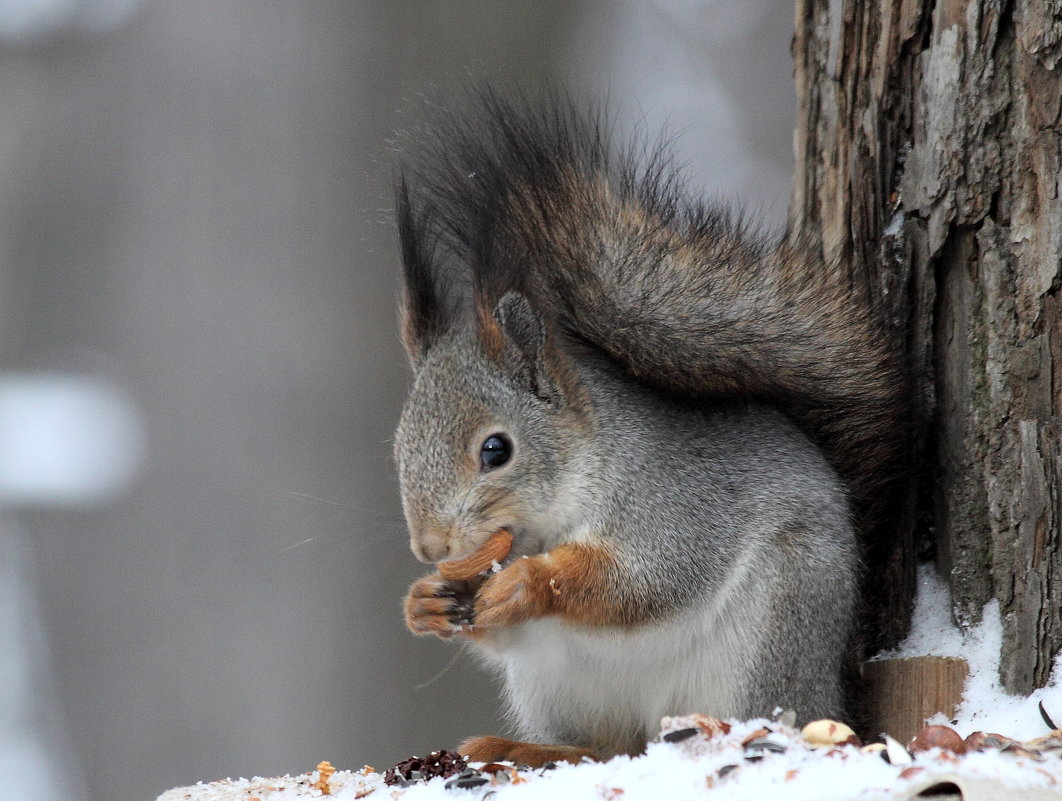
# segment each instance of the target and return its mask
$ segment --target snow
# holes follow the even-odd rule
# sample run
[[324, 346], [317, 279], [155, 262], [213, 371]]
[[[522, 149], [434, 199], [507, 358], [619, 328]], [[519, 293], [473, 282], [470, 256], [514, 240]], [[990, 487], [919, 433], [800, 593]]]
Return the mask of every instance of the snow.
[[891, 219], [888, 225], [883, 232], [884, 236], [898, 237], [902, 231], [905, 220], [905, 214], [901, 211], [897, 211]]
[[1057, 725], [1062, 725], [1062, 654], [1056, 655], [1052, 676], [1046, 686], [1025, 697], [1014, 696], [1005, 692], [1000, 685], [998, 667], [1002, 644], [1002, 623], [998, 602], [994, 600], [985, 605], [980, 623], [963, 632], [952, 622], [950, 596], [945, 584], [930, 564], [919, 567], [915, 612], [910, 635], [897, 649], [880, 655], [876, 658], [905, 658], [921, 656], [961, 657], [968, 663], [969, 674], [956, 718], [949, 720], [942, 715], [935, 716], [928, 722], [950, 725], [965, 737], [975, 731], [996, 732], [1021, 741], [1047, 734], [1048, 727], [1038, 711], [1040, 702]]
[[876, 659], [893, 658], [907, 658], [923, 656], [966, 657], [963, 635], [952, 621], [950, 595], [946, 585], [936, 572], [931, 564], [923, 564], [918, 569], [915, 608], [910, 631], [906, 639], [897, 648], [878, 655]]
[[[598, 798], [610, 801], [657, 801], [662, 798], [728, 800], [784, 798], [788, 801], [908, 799], [927, 787], [946, 781], [970, 788], [984, 784], [1039, 790], [1043, 799], [1062, 799], [1062, 761], [1055, 754], [1042, 760], [990, 750], [960, 758], [936, 750], [914, 755], [913, 765], [891, 765], [875, 753], [865, 753], [853, 745], [813, 749], [798, 732], [781, 723], [762, 719], [734, 724], [728, 735], [700, 733], [679, 743], [653, 742], [643, 756], [620, 756], [603, 763], [563, 764], [552, 770], [521, 770], [517, 784], [506, 774], [476, 789], [446, 789], [447, 779], [438, 778], [404, 788], [385, 786], [380, 772], [337, 772], [330, 781], [330, 798], [342, 801], [365, 798], [410, 801], [455, 801], [485, 798], [489, 792], [492, 801], [553, 801], [560, 798]], [[174, 790], [161, 796], [159, 801], [248, 801], [292, 801], [323, 796], [314, 786], [318, 773], [310, 772], [301, 776], [219, 782]], [[764, 727], [772, 728], [772, 739], [787, 746], [785, 753], [769, 753], [751, 762], [742, 744]], [[697, 716], [666, 719], [666, 732], [697, 724]]]
[[[878, 752], [866, 752], [855, 746], [813, 747], [788, 722], [784, 713], [779, 720], [729, 721], [729, 731], [716, 720], [697, 715], [663, 719], [661, 734], [696, 728], [692, 736], [677, 742], [654, 741], [640, 757], [619, 756], [603, 763], [563, 764], [552, 770], [513, 769], [474, 789], [446, 789], [447, 779], [438, 778], [402, 788], [385, 786], [382, 774], [370, 769], [336, 772], [330, 781], [331, 798], [342, 801], [366, 798], [382, 801], [454, 801], [489, 798], [495, 801], [551, 801], [562, 798], [599, 798], [608, 801], [655, 801], [666, 798], [758, 801], [763, 798], [790, 801], [909, 799], [940, 783], [955, 784], [968, 799], [1016, 797], [1062, 801], [1062, 736], [1042, 755], [1020, 750], [987, 750], [958, 756], [936, 749], [916, 754], [902, 764], [889, 764]], [[910, 635], [900, 647], [876, 658], [931, 656], [961, 657], [968, 661], [970, 673], [956, 721], [930, 721], [953, 726], [963, 737], [977, 730], [996, 732], [1018, 740], [1030, 740], [1049, 733], [1037, 706], [1041, 700], [1048, 711], [1062, 718], [1061, 660], [1056, 660], [1052, 682], [1026, 699], [1010, 696], [1000, 689], [997, 670], [1003, 632], [996, 601], [986, 606], [981, 623], [962, 633], [952, 622], [950, 599], [944, 584], [928, 566], [920, 569], [915, 617]], [[294, 777], [225, 781], [171, 790], [158, 801], [292, 801], [323, 796], [314, 786], [319, 774], [311, 772]], [[768, 741], [785, 751], [752, 752], [746, 745], [751, 741]]]

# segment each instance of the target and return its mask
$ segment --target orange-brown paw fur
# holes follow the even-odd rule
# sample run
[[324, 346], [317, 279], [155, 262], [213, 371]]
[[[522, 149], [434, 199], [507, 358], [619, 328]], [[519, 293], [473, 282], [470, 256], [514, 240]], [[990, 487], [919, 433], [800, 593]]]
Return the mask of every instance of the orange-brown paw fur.
[[511, 626], [548, 613], [552, 594], [549, 588], [549, 577], [542, 568], [543, 556], [518, 559], [506, 568], [488, 578], [476, 595], [473, 620], [477, 628], [486, 629], [503, 626]]
[[446, 639], [468, 630], [468, 619], [471, 614], [471, 592], [460, 582], [451, 582], [444, 579], [436, 572], [422, 578], [412, 584], [404, 601], [405, 622], [410, 631], [418, 635], [433, 635]]
[[578, 764], [585, 758], [598, 760], [597, 754], [591, 750], [570, 746], [528, 743], [490, 736], [472, 737], [463, 742], [459, 748], [460, 753], [469, 757], [471, 761], [486, 762], [508, 761], [518, 764], [533, 767], [540, 767], [548, 762], [565, 761]]

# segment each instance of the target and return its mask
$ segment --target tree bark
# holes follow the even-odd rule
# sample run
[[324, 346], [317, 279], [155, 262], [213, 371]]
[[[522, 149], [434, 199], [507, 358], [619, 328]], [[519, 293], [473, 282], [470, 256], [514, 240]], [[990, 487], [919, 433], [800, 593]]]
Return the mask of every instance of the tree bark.
[[1005, 628], [1000, 677], [1007, 689], [1024, 694], [1045, 683], [1062, 640], [1062, 325], [1059, 296], [1062, 265], [1062, 0], [797, 0], [794, 53], [799, 109], [795, 135], [796, 173], [790, 214], [792, 229], [847, 266], [853, 281], [882, 303], [905, 354], [912, 383], [912, 474], [902, 528], [883, 564], [869, 567], [887, 576], [881, 596], [873, 599], [879, 646], [896, 641], [905, 632], [918, 555], [932, 556], [951, 586], [955, 619], [964, 627], [978, 621], [988, 600], [998, 598]]

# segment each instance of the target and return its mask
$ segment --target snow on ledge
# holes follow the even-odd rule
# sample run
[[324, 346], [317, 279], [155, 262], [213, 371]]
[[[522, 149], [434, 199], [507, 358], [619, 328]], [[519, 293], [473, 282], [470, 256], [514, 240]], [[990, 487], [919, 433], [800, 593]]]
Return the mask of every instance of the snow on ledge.
[[[812, 747], [799, 732], [779, 721], [730, 722], [727, 734], [713, 729], [713, 720], [700, 715], [665, 719], [663, 733], [678, 732], [688, 735], [677, 742], [654, 741], [642, 756], [618, 756], [604, 763], [562, 764], [551, 770], [507, 769], [475, 789], [447, 789], [448, 779], [441, 777], [403, 787], [385, 785], [382, 774], [368, 767], [358, 771], [337, 771], [328, 781], [329, 796], [318, 787], [318, 772], [268, 779], [228, 780], [172, 790], [159, 797], [158, 801], [295, 801], [314, 798], [383, 801], [454, 801], [489, 798], [493, 801], [556, 801], [560, 799], [603, 799], [607, 801], [659, 801], [663, 799], [782, 799], [786, 801], [901, 800], [916, 798], [922, 791], [945, 784], [954, 786], [967, 801], [997, 800], [1062, 801], [1062, 749], [1041, 755], [990, 750], [958, 756], [936, 749], [913, 755], [912, 760], [890, 765], [878, 752], [866, 752], [854, 745]], [[773, 747], [759, 750], [747, 744], [768, 739]]]

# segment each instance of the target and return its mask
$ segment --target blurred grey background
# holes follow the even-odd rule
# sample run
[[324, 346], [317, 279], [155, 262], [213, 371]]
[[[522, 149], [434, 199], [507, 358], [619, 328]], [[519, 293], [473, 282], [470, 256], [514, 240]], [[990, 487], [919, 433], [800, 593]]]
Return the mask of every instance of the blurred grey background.
[[464, 735], [505, 731], [491, 680], [451, 645], [412, 638], [398, 611], [406, 585], [424, 570], [407, 551], [389, 440], [410, 376], [395, 333], [396, 252], [390, 219], [391, 134], [415, 121], [425, 96], [442, 101], [476, 81], [559, 82], [588, 97], [610, 96], [625, 125], [671, 126], [695, 188], [741, 202], [775, 225], [783, 220], [791, 171], [791, 5], [777, 0], [656, 0], [652, 2], [247, 0], [0, 0], [0, 771], [29, 771], [35, 780], [0, 788], [0, 799], [142, 801], [172, 786], [216, 778], [306, 771], [325, 758], [342, 768], [385, 767], [410, 754], [453, 745]]

